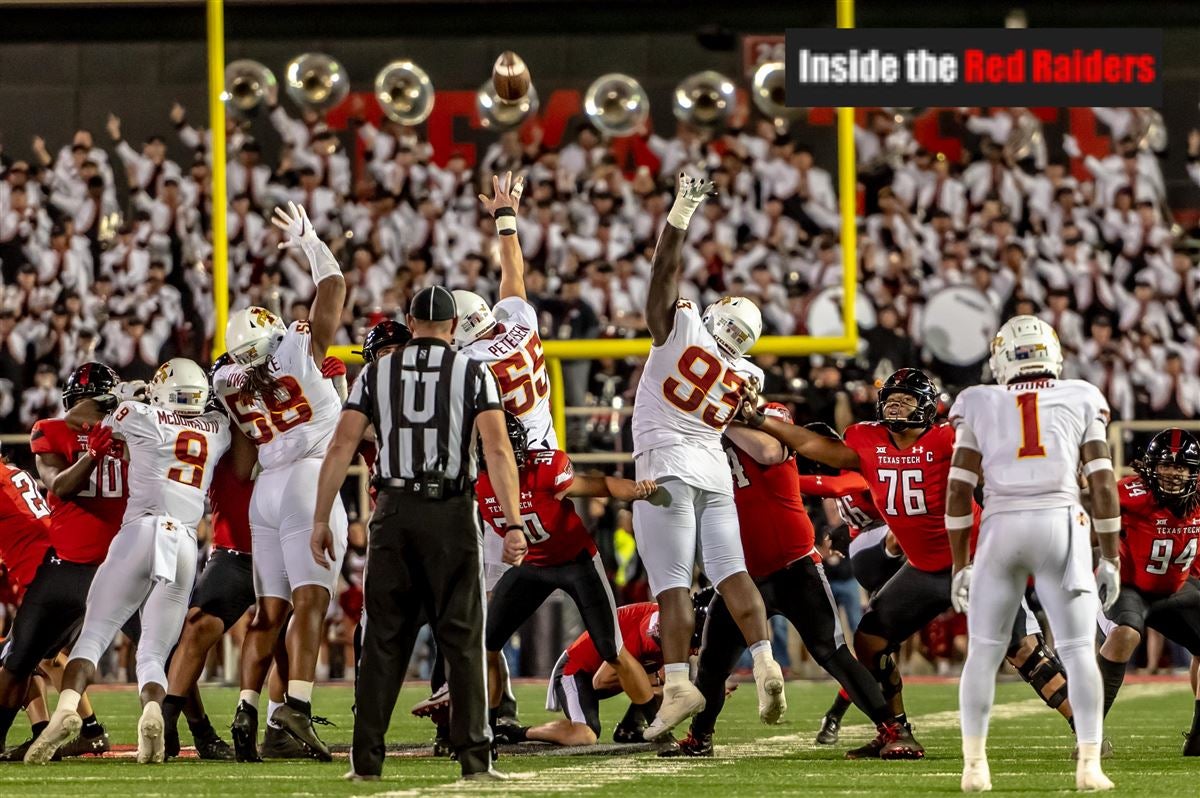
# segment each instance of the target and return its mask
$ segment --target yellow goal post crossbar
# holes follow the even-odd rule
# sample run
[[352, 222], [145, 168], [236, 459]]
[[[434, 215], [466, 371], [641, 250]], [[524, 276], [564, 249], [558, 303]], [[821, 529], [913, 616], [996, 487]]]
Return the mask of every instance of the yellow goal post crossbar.
[[[766, 354], [789, 357], [817, 354], [854, 353], [858, 346], [856, 307], [858, 282], [857, 265], [857, 183], [854, 138], [854, 108], [840, 106], [837, 111], [838, 173], [839, 208], [841, 220], [842, 287], [842, 334], [838, 336], [812, 337], [808, 336], [766, 336], [758, 341], [750, 354]], [[566, 444], [565, 398], [561, 361], [567, 360], [643, 357], [649, 354], [650, 340], [642, 339], [550, 340], [543, 342], [551, 386], [551, 405], [555, 429], [561, 446]], [[854, 0], [837, 0], [837, 27], [854, 28]], [[351, 352], [358, 347], [341, 345], [330, 348], [328, 353], [349, 362], [361, 362], [361, 357]]]

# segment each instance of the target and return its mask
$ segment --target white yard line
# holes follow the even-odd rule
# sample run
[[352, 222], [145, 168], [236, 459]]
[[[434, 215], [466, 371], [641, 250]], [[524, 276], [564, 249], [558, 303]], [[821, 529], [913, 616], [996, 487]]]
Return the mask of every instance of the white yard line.
[[[423, 796], [488, 795], [518, 792], [571, 793], [585, 786], [588, 790], [632, 781], [648, 775], [683, 775], [702, 783], [706, 771], [722, 767], [731, 759], [777, 758], [800, 749], [829, 749], [814, 743], [812, 730], [801, 733], [772, 736], [739, 743], [718, 744], [714, 758], [663, 759], [653, 756], [614, 756], [600, 761], [550, 768], [542, 771], [509, 773], [509, 781], [469, 783], [456, 782], [429, 788], [392, 791], [372, 794], [378, 798], [419, 798]], [[1042, 712], [1050, 712], [1039, 698], [998, 704], [990, 714], [993, 723], [1019, 719]], [[913, 720], [917, 732], [932, 729], [958, 728], [960, 715], [956, 709], [919, 716]], [[1158, 682], [1126, 685], [1121, 692], [1121, 700], [1162, 695], [1180, 689], [1177, 683]], [[874, 729], [865, 723], [843, 727], [843, 732], [856, 737], [867, 737]], [[960, 774], [957, 769], [951, 773], [940, 771], [921, 771], [921, 777], [941, 777]], [[797, 779], [807, 775], [798, 771]]]

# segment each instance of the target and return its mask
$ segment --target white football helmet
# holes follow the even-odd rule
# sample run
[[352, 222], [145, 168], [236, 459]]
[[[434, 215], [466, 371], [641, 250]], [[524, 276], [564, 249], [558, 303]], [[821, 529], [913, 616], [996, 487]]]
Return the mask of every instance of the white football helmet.
[[492, 310], [482, 296], [466, 290], [456, 290], [452, 292], [458, 312], [458, 322], [455, 332], [454, 343], [460, 347], [468, 345], [490, 332], [496, 326], [496, 320]]
[[1060, 341], [1053, 327], [1042, 319], [1029, 315], [1020, 315], [1009, 319], [998, 331], [991, 344], [990, 366], [997, 383], [1002, 385], [1017, 381], [1022, 377], [1048, 374], [1057, 378], [1062, 371], [1063, 357]]
[[192, 360], [185, 358], [173, 358], [160, 366], [147, 388], [147, 395], [151, 404], [188, 416], [200, 415], [204, 413], [209, 393], [208, 377], [203, 369]]
[[229, 354], [238, 365], [245, 367], [257, 366], [263, 363], [275, 352], [287, 329], [282, 320], [269, 310], [261, 307], [253, 306], [234, 312], [228, 322], [226, 332], [226, 344]]
[[758, 340], [762, 332], [762, 318], [760, 309], [750, 300], [744, 297], [733, 296], [722, 298], [705, 309], [702, 320], [708, 330], [725, 353], [734, 358], [744, 356]]

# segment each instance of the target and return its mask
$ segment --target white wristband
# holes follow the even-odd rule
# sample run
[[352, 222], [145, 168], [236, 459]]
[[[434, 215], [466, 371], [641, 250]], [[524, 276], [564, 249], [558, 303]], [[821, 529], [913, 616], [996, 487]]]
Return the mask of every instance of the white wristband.
[[973, 488], [978, 485], [979, 475], [973, 471], [965, 468], [952, 466], [949, 470], [949, 479], [959, 481], [968, 484]]
[[1097, 533], [1106, 534], [1119, 533], [1121, 530], [1121, 519], [1119, 516], [1112, 518], [1093, 518], [1093, 528]]
[[962, 516], [952, 516], [947, 514], [945, 517], [945, 526], [948, 531], [955, 531], [971, 529], [974, 524], [974, 515], [970, 514]]
[[1097, 458], [1085, 463], [1082, 470], [1084, 476], [1088, 477], [1097, 472], [1102, 471], [1106, 471], [1113, 472], [1114, 468], [1112, 460], [1108, 458]]
[[697, 199], [689, 199], [680, 194], [675, 200], [667, 218], [668, 223], [681, 230], [687, 230], [691, 217], [700, 205], [701, 200]]
[[514, 233], [517, 231], [517, 221], [516, 216], [511, 215], [495, 217], [495, 222], [497, 232], [501, 234]]
[[309, 261], [312, 276], [315, 284], [319, 284], [328, 277], [335, 276], [342, 277], [341, 268], [329, 249], [320, 239], [313, 235], [301, 238], [301, 247]]

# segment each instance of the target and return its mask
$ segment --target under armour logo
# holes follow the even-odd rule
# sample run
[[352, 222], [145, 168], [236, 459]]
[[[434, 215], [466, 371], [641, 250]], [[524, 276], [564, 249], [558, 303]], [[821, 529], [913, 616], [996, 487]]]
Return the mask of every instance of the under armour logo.
[[887, 450], [887, 446], [876, 446], [876, 454], [886, 454]]
[[56, 565], [62, 564], [62, 559], [56, 556], [52, 556], [50, 560], [51, 564]]
[[926, 451], [923, 446], [916, 446], [918, 447], [913, 447], [912, 451], [917, 454], [922, 454]]

